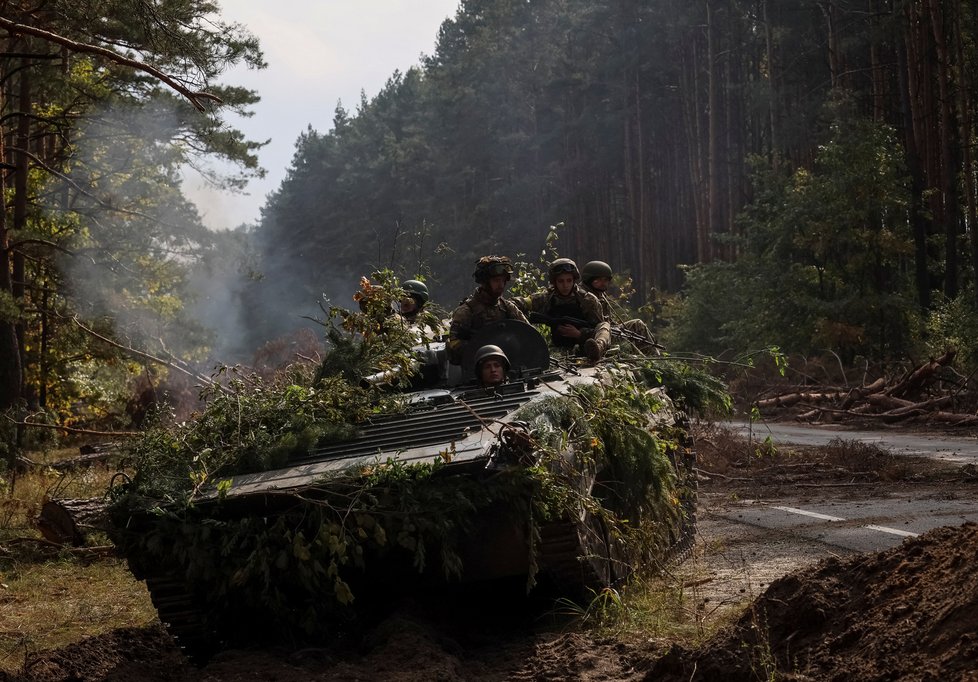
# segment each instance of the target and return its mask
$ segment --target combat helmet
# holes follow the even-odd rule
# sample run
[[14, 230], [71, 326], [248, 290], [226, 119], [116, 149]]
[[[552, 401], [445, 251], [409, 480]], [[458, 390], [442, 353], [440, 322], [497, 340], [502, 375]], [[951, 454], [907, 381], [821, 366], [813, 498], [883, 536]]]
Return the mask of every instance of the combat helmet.
[[581, 275], [575, 262], [568, 258], [559, 258], [550, 263], [548, 270], [550, 282], [553, 283], [558, 275], [564, 273], [573, 273], [575, 283], [581, 279]]
[[581, 276], [584, 283], [588, 285], [595, 279], [601, 277], [613, 278], [613, 270], [606, 262], [594, 260], [589, 262], [584, 265], [581, 271]]
[[402, 283], [400, 288], [417, 302], [418, 307], [421, 308], [429, 301], [429, 292], [427, 286], [421, 281], [412, 279]]
[[510, 363], [508, 358], [504, 351], [499, 346], [493, 345], [486, 345], [479, 348], [474, 357], [474, 365], [478, 373], [482, 361], [491, 358], [497, 358], [502, 362], [506, 371], [510, 370]]
[[491, 277], [503, 274], [507, 275], [507, 281], [513, 272], [513, 267], [509, 258], [505, 256], [499, 256], [492, 255], [488, 256], [484, 256], [477, 261], [473, 277], [476, 282], [482, 284], [488, 281]]

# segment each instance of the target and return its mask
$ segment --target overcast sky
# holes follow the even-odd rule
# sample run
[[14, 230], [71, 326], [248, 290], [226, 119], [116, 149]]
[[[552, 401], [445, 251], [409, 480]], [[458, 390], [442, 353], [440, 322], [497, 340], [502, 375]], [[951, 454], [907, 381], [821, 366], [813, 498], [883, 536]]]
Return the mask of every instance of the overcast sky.
[[352, 114], [356, 112], [362, 90], [372, 100], [395, 70], [405, 71], [420, 62], [421, 53], [432, 54], [441, 22], [454, 15], [460, 0], [225, 0], [221, 3], [225, 20], [244, 24], [259, 37], [268, 67], [260, 72], [237, 68], [222, 79], [227, 83], [255, 89], [262, 98], [251, 118], [230, 121], [252, 140], [272, 140], [260, 153], [260, 163], [267, 171], [266, 178], [249, 183], [246, 196], [207, 189], [192, 174], [185, 177], [185, 191], [198, 205], [205, 224], [214, 229], [227, 229], [256, 221], [267, 194], [278, 188], [292, 159], [296, 138], [310, 125], [320, 133], [329, 131], [338, 100]]

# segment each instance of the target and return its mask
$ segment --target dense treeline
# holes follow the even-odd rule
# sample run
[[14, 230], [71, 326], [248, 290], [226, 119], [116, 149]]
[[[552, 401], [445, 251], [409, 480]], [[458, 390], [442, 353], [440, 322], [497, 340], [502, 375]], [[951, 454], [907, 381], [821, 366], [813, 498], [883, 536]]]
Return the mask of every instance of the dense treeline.
[[133, 375], [142, 375], [146, 390], [151, 391], [158, 379], [155, 359], [200, 357], [211, 341], [203, 328], [178, 323], [188, 300], [187, 273], [217, 237], [205, 231], [193, 205], [180, 193], [180, 169], [215, 155], [240, 164], [241, 174], [223, 180], [239, 184], [257, 170], [256, 145], [222, 122], [225, 111], [243, 111], [258, 98], [245, 89], [215, 85], [216, 77], [234, 62], [263, 66], [256, 39], [241, 27], [220, 22], [215, 4], [206, 0], [49, 0], [36, 2], [0, 1], [0, 219], [0, 410], [11, 408], [0, 421], [0, 452], [11, 458], [12, 422], [20, 422], [16, 441], [22, 440], [25, 419], [81, 423], [119, 409], [134, 390]]
[[[550, 224], [565, 223], [560, 251], [581, 261], [600, 257], [633, 276], [641, 303], [652, 287], [676, 292], [684, 283], [683, 265], [708, 264], [695, 270], [677, 339], [711, 350], [753, 342], [788, 343], [800, 350], [838, 346], [876, 355], [907, 351], [930, 312], [965, 294], [975, 308], [976, 218], [974, 37], [978, 8], [958, 0], [763, 0], [724, 2], [549, 0], [467, 0], [441, 29], [436, 48], [420, 67], [394, 76], [374, 99], [361, 101], [355, 116], [338, 107], [332, 130], [302, 136], [288, 177], [266, 207], [257, 235], [264, 257], [264, 288], [286, 316], [288, 301], [311, 302], [322, 290], [335, 297], [348, 297], [360, 272], [387, 265], [407, 275], [426, 275], [440, 300], [451, 306], [466, 291], [472, 260], [485, 252], [526, 253], [534, 261]], [[256, 307], [255, 329], [272, 322], [267, 309]]]
[[468, 291], [474, 258], [493, 251], [536, 261], [552, 226], [562, 223], [556, 249], [580, 261], [601, 258], [633, 278], [639, 305], [658, 292], [683, 293], [666, 309], [670, 347], [719, 353], [775, 344], [802, 353], [830, 349], [843, 357], [894, 358], [953, 343], [967, 362], [978, 360], [972, 339], [978, 334], [978, 175], [975, 163], [978, 6], [958, 0], [764, 0], [682, 3], [675, 0], [466, 0], [441, 28], [432, 54], [350, 112], [338, 106], [329, 131], [309, 130], [298, 140], [293, 165], [252, 232], [209, 234], [179, 190], [179, 169], [215, 155], [240, 163], [243, 175], [223, 180], [240, 185], [256, 169], [256, 146], [222, 123], [223, 111], [244, 111], [257, 94], [214, 82], [230, 63], [262, 64], [256, 40], [240, 27], [219, 22], [216, 4], [204, 0], [0, 3], [0, 409], [14, 408], [17, 416], [86, 423], [140, 390], [152, 395], [166, 373], [154, 368], [207, 357], [218, 338], [235, 344], [242, 355], [317, 314], [321, 295], [347, 306], [361, 275], [379, 267], [427, 279], [436, 300], [449, 308]]

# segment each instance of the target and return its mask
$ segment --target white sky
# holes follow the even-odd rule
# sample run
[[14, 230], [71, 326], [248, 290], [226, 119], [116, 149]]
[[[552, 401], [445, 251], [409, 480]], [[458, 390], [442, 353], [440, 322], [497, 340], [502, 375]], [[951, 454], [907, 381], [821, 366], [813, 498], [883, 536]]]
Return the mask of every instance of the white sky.
[[351, 115], [356, 113], [362, 90], [370, 101], [396, 69], [402, 72], [419, 63], [421, 54], [433, 54], [439, 26], [447, 18], [454, 16], [460, 0], [224, 0], [221, 5], [224, 20], [244, 24], [259, 38], [268, 67], [260, 72], [239, 68], [227, 73], [223, 82], [255, 89], [261, 97], [251, 118], [229, 120], [252, 140], [272, 139], [259, 153], [260, 164], [268, 171], [264, 180], [251, 180], [243, 195], [209, 189], [193, 174], [186, 175], [184, 191], [197, 204], [205, 224], [212, 229], [228, 229], [256, 221], [267, 194], [278, 188], [292, 160], [296, 138], [310, 125], [319, 132], [329, 132], [338, 100]]

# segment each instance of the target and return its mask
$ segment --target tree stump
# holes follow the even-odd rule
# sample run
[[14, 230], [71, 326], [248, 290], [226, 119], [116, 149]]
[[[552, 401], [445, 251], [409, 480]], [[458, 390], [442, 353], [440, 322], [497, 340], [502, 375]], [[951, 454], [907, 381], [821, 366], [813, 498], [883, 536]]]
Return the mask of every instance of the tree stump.
[[85, 544], [86, 537], [92, 530], [105, 530], [109, 524], [107, 513], [108, 503], [101, 497], [91, 499], [62, 499], [45, 501], [36, 520], [36, 526], [45, 538], [51, 542], [64, 545], [80, 546]]

